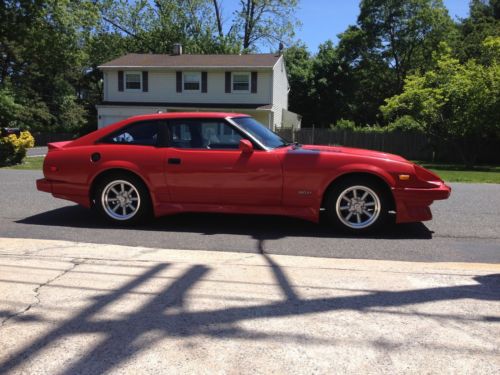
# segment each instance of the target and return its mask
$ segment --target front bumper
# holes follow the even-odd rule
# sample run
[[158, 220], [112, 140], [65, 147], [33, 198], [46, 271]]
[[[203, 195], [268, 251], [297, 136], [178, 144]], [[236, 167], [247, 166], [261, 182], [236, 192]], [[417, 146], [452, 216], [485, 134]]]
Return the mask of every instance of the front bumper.
[[396, 204], [396, 209], [397, 213], [396, 218], [396, 223], [423, 221], [432, 220], [432, 214], [429, 206], [436, 200], [440, 200], [447, 199], [451, 193], [451, 188], [442, 181], [437, 183], [435, 188], [410, 188], [394, 189], [393, 192]]

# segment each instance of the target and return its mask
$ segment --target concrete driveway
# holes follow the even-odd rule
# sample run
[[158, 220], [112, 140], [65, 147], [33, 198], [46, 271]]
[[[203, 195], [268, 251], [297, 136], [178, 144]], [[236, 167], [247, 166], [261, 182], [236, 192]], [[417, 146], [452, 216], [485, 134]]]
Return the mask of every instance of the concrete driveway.
[[36, 374], [201, 374], [224, 373], [252, 374], [411, 373], [496, 374], [500, 372], [500, 264], [422, 263], [337, 259], [223, 252], [191, 251], [77, 243], [63, 241], [4, 239], [0, 241], [0, 373]]

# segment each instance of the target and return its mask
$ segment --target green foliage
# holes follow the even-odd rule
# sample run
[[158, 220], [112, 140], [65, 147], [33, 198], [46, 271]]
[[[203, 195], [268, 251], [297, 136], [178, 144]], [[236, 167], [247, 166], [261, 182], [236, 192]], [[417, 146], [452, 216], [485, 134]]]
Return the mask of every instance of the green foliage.
[[404, 115], [397, 118], [386, 127], [390, 131], [400, 131], [407, 132], [412, 131], [421, 132], [425, 130], [422, 124], [409, 115]]
[[19, 137], [13, 134], [6, 136], [0, 136], [0, 166], [12, 165], [21, 163], [26, 155], [26, 150], [34, 146], [34, 139], [28, 131], [24, 131], [20, 133]]
[[[309, 110], [303, 118], [304, 125], [309, 126], [313, 124], [320, 127], [326, 127], [342, 118], [351, 120], [359, 124], [372, 124], [385, 122], [379, 110], [385, 99], [401, 92], [406, 76], [418, 70], [425, 71], [433, 67], [432, 52], [437, 49], [441, 41], [454, 41], [457, 37], [457, 31], [441, 0], [363, 0], [360, 4], [360, 13], [356, 25], [349, 26], [346, 31], [339, 35], [339, 42], [337, 46], [328, 41], [320, 46], [317, 55], [311, 58], [307, 66], [312, 66], [310, 83], [306, 90], [313, 100], [315, 111]], [[298, 102], [290, 100], [290, 110], [303, 114], [303, 101]], [[290, 87], [294, 93], [296, 82], [300, 82], [298, 87], [303, 88], [302, 80], [294, 78]]]
[[311, 83], [313, 76], [313, 61], [310, 54], [305, 45], [298, 44], [286, 49], [284, 57], [287, 71], [289, 84], [291, 89], [289, 93], [289, 107], [297, 113], [301, 114], [303, 123], [311, 124], [314, 120], [314, 100], [312, 96], [312, 87]]
[[462, 62], [466, 61], [472, 58], [477, 59], [484, 55], [482, 49], [482, 42], [488, 37], [500, 37], [500, 1], [496, 0], [470, 0], [470, 16], [462, 20], [458, 26], [460, 34], [456, 44], [453, 45], [457, 55]]
[[20, 121], [22, 114], [23, 106], [17, 103], [10, 89], [5, 88], [0, 90], [0, 127], [12, 127], [21, 126]]
[[335, 124], [330, 126], [331, 129], [346, 130], [355, 130], [356, 128], [356, 124], [355, 122], [351, 120], [347, 120], [342, 118], [343, 119], [339, 119]]
[[[388, 99], [381, 109], [385, 116], [389, 119], [397, 118], [404, 115], [411, 116], [422, 125], [427, 134], [442, 141], [453, 143], [466, 165], [472, 165], [475, 161], [481, 147], [482, 140], [500, 135], [500, 72], [499, 61], [495, 60], [488, 66], [478, 64], [474, 59], [462, 64], [448, 53], [436, 57], [436, 69], [422, 74], [415, 74], [408, 77], [406, 81], [403, 93]], [[497, 44], [490, 40], [486, 44]]]
[[86, 35], [97, 20], [97, 10], [93, 3], [88, 1], [50, 0], [45, 1], [36, 0], [32, 1], [6, 1], [0, 8], [0, 79], [0, 89], [9, 90], [12, 100], [19, 106], [8, 116], [33, 130], [66, 130], [67, 117], [61, 117], [61, 110], [68, 102], [67, 98], [71, 97], [72, 113], [79, 104], [75, 87], [82, 73], [81, 68], [85, 53], [82, 47]]

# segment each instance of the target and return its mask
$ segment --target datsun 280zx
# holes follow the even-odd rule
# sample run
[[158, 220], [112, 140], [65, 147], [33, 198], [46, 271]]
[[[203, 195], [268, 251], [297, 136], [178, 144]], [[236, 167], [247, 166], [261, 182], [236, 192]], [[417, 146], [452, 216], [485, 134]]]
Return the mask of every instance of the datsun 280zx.
[[108, 220], [118, 223], [136, 223], [152, 216], [168, 215], [183, 212], [199, 212], [282, 215], [318, 222], [323, 210], [324, 216], [331, 225], [351, 232], [358, 233], [380, 228], [392, 214], [397, 223], [424, 221], [432, 218], [429, 206], [436, 200], [448, 198], [451, 190], [437, 175], [399, 156], [386, 153], [353, 148], [289, 143], [248, 115], [229, 113], [166, 113], [136, 116], [98, 130], [73, 141], [51, 143], [43, 165], [44, 178], [37, 181], [37, 188], [59, 198], [66, 199], [95, 210]]

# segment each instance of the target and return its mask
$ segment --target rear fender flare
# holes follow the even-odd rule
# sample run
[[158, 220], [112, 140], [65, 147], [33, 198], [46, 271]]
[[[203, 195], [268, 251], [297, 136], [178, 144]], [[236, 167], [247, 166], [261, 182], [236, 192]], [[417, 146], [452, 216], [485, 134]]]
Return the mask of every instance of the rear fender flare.
[[90, 186], [89, 193], [93, 191], [95, 180], [104, 174], [113, 170], [121, 170], [126, 173], [130, 173], [137, 176], [146, 186], [150, 194], [151, 199], [154, 207], [156, 204], [156, 198], [150, 182], [140, 171], [140, 170], [136, 164], [126, 161], [114, 162], [113, 161], [104, 163], [100, 166], [99, 170], [92, 174], [89, 179], [88, 186]]

